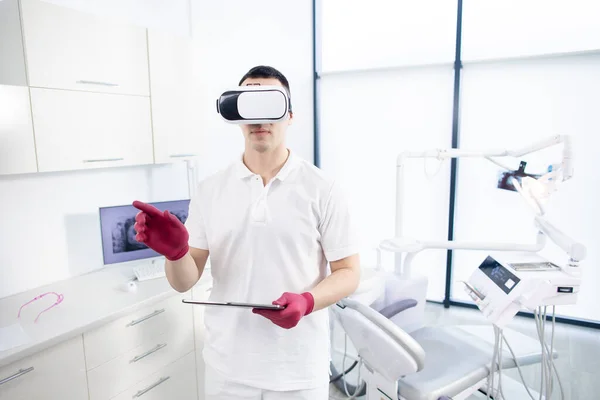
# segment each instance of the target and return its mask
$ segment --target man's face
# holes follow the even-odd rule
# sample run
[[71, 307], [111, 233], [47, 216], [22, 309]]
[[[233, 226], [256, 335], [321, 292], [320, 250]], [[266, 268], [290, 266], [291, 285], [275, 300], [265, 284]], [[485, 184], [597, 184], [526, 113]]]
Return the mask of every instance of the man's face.
[[[263, 153], [276, 148], [284, 142], [286, 130], [292, 121], [292, 113], [290, 112], [289, 119], [275, 123], [261, 124], [254, 124], [240, 125], [247, 144], [254, 150], [258, 152]], [[250, 85], [263, 85], [261, 86], [272, 85], [283, 86], [279, 80], [275, 78], [248, 78], [242, 82], [241, 86]]]

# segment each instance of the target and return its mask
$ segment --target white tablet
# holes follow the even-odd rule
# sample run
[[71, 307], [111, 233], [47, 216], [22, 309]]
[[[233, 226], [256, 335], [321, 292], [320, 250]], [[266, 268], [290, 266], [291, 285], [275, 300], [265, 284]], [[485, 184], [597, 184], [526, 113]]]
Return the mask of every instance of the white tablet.
[[182, 299], [182, 302], [186, 304], [208, 305], [211, 306], [228, 306], [232, 307], [253, 308], [271, 310], [281, 310], [285, 309], [285, 306], [269, 304], [239, 303], [241, 302], [222, 302], [204, 301], [190, 300]]

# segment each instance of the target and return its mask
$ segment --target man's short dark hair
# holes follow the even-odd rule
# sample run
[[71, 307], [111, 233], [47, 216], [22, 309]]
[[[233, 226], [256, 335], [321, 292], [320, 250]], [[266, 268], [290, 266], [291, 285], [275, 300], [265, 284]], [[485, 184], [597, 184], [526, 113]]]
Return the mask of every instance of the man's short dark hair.
[[242, 85], [245, 80], [249, 78], [274, 78], [278, 80], [285, 88], [288, 94], [289, 102], [289, 109], [291, 112], [291, 93], [289, 83], [287, 79], [281, 72], [274, 68], [269, 66], [260, 65], [252, 68], [239, 80], [238, 86]]

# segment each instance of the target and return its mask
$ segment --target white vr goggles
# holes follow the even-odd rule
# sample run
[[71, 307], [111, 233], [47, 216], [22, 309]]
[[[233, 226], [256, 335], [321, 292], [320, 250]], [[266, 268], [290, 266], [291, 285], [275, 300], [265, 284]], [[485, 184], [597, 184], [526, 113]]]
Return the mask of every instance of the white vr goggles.
[[279, 122], [287, 119], [291, 110], [291, 105], [290, 100], [284, 87], [280, 86], [270, 86], [251, 85], [247, 86], [240, 86], [235, 89], [224, 92], [217, 100], [216, 105], [217, 111], [226, 122], [234, 124], [258, 124]]

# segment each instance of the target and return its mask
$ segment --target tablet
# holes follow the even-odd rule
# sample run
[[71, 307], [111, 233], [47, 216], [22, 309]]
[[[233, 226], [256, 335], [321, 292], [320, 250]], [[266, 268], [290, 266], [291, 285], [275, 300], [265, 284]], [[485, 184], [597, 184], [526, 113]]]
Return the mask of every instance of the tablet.
[[285, 309], [285, 306], [269, 304], [239, 303], [241, 302], [224, 302], [202, 301], [190, 300], [182, 299], [182, 302], [186, 304], [208, 305], [211, 306], [228, 306], [232, 307], [253, 308], [271, 310], [281, 310]]

